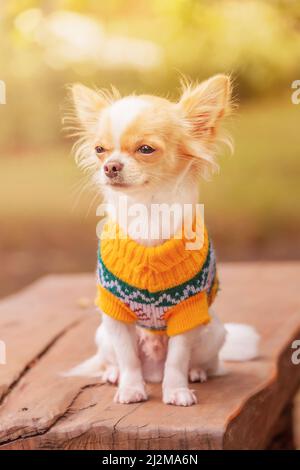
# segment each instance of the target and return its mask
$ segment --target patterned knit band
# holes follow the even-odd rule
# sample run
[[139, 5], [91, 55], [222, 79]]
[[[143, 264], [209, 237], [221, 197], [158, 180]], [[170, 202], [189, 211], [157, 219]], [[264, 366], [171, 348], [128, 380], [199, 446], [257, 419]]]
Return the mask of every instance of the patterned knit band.
[[[218, 288], [215, 254], [211, 241], [207, 238], [199, 257], [195, 258], [195, 253], [189, 256], [194, 256], [193, 260], [201, 258], [201, 253], [205, 253], [202, 263], [198, 265], [198, 271], [194, 275], [194, 265], [188, 263], [189, 259], [187, 254], [179, 250], [172, 252], [172, 240], [170, 241], [167, 255], [173, 263], [169, 268], [169, 272], [173, 270], [173, 265], [177, 255], [181, 266], [184, 270], [181, 274], [181, 279], [185, 277], [185, 281], [164, 289], [154, 291], [131, 284], [126, 280], [132, 278], [138, 279], [136, 273], [127, 269], [135, 270], [135, 264], [124, 264], [121, 247], [127, 248], [126, 243], [120, 244], [113, 242], [114, 249], [110, 251], [106, 242], [104, 254], [109, 253], [109, 258], [111, 269], [108, 268], [103, 257], [101, 241], [99, 241], [97, 272], [97, 277], [99, 289], [97, 304], [105, 313], [119, 320], [129, 322], [136, 321], [138, 325], [157, 332], [166, 330], [168, 319], [171, 326], [168, 330], [168, 334], [171, 335], [209, 321], [208, 306], [213, 301]], [[158, 284], [162, 284], [164, 278], [169, 279], [166, 261], [166, 252], [162, 272], [157, 271], [158, 263], [162, 261], [159, 255], [155, 265], [148, 264], [149, 257], [147, 255], [151, 249], [136, 244], [136, 250], [133, 250], [133, 257], [139, 250], [143, 250], [143, 262], [138, 264], [137, 268], [150, 271], [154, 269], [154, 274], [160, 276]], [[120, 274], [126, 270], [125, 281]], [[119, 275], [113, 272], [115, 265]], [[131, 249], [134, 242], [130, 239]], [[124, 267], [122, 271], [121, 265], [122, 259]], [[193, 267], [192, 276], [191, 273], [190, 266]], [[113, 256], [116, 261], [111, 261]], [[175, 312], [177, 320], [175, 322]]]

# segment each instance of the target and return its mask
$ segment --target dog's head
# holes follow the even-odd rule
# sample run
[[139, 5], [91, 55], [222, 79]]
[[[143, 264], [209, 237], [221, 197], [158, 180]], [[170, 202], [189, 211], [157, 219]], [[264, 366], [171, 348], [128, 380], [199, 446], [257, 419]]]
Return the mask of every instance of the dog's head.
[[95, 91], [79, 84], [73, 85], [72, 90], [76, 124], [80, 135], [77, 148], [77, 155], [81, 166], [92, 169], [94, 181], [103, 189], [107, 188], [127, 194], [133, 192], [158, 191], [167, 183], [175, 186], [183, 174], [192, 178], [205, 177], [217, 168], [215, 157], [215, 147], [218, 140], [218, 131], [220, 120], [230, 110], [231, 96], [231, 85], [229, 77], [222, 75], [217, 75], [196, 86], [185, 84], [179, 102], [172, 102], [163, 98], [147, 95], [121, 97], [114, 89], [109, 93], [101, 90]]

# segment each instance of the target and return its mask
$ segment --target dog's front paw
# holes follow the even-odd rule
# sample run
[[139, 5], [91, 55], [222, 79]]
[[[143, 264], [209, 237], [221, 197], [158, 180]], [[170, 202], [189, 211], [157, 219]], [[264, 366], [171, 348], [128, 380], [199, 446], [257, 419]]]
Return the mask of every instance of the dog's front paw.
[[187, 388], [168, 388], [163, 390], [163, 402], [166, 404], [170, 404], [180, 406], [190, 406], [197, 403], [197, 399], [195, 394], [194, 391]]
[[144, 385], [133, 387], [127, 386], [121, 386], [119, 387], [115, 396], [114, 399], [115, 402], [124, 404], [135, 403], [144, 401], [148, 398]]

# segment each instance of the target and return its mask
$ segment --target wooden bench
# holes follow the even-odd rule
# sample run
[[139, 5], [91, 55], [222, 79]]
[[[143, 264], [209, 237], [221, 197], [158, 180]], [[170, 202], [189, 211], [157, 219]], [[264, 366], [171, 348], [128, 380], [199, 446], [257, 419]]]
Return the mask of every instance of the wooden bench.
[[7, 364], [0, 367], [0, 449], [216, 449], [258, 449], [282, 446], [281, 436], [288, 440], [286, 431], [290, 421], [290, 404], [300, 381], [300, 366], [292, 363], [292, 341], [300, 337], [300, 263], [241, 263], [220, 265], [222, 288], [216, 303], [216, 309], [223, 320], [249, 323], [257, 328], [262, 337], [260, 359], [244, 363], [227, 363], [228, 375], [195, 385], [199, 401], [198, 405], [186, 408], [163, 405], [161, 401], [161, 389], [159, 385], [149, 385], [150, 400], [144, 403], [123, 405], [113, 403], [114, 387], [100, 384], [94, 378], [64, 378], [60, 374], [95, 352], [94, 333], [100, 318], [93, 305], [95, 291], [94, 278], [92, 274], [48, 276], [0, 303], [0, 340], [5, 341], [7, 348]]

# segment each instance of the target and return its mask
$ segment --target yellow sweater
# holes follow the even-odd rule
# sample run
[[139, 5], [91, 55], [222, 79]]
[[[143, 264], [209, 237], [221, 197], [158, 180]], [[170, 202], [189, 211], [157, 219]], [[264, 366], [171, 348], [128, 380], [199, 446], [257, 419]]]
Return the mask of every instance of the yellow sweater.
[[120, 321], [127, 323], [135, 323], [156, 333], [165, 333], [169, 336], [180, 334], [210, 321], [208, 307], [214, 300], [218, 287], [218, 283], [214, 251], [205, 227], [202, 248], [194, 250], [186, 250], [186, 238], [173, 238], [156, 247], [146, 247], [139, 244], [125, 235], [117, 224], [110, 222], [104, 228], [104, 235], [99, 242], [97, 273], [98, 279], [98, 295], [95, 303], [104, 313]]

